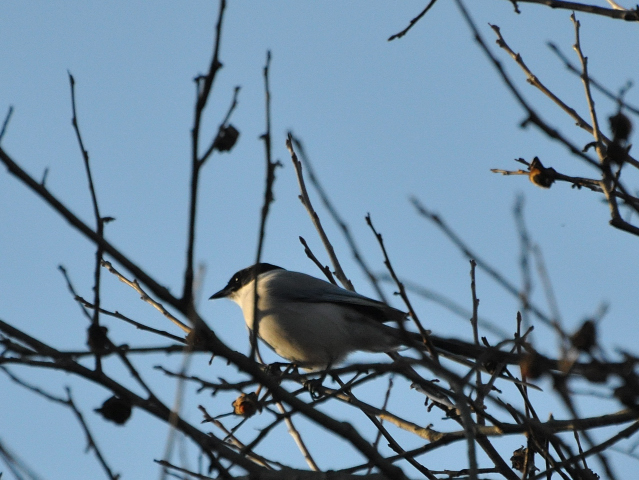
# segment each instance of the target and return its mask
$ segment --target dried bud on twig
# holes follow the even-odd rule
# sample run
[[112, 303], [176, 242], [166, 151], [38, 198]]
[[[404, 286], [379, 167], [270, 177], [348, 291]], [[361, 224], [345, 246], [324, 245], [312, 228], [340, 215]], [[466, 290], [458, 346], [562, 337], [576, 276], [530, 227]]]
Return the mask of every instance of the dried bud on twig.
[[537, 156], [532, 161], [529, 166], [529, 178], [532, 183], [542, 188], [549, 188], [554, 182], [554, 178], [553, 173], [557, 173], [551, 168], [545, 168]]
[[518, 449], [514, 451], [512, 456], [510, 459], [512, 463], [512, 468], [519, 471], [523, 473], [525, 465], [528, 449], [522, 446]]
[[600, 362], [596, 360], [592, 360], [588, 366], [584, 370], [584, 374], [585, 378], [591, 382], [596, 383], [605, 383], [608, 379], [608, 372], [605, 367], [605, 365]]
[[627, 143], [632, 129], [632, 124], [630, 119], [620, 111], [618, 113], [610, 117], [609, 118], [610, 126], [613, 136], [612, 142], [607, 145], [607, 160], [610, 162], [621, 166], [626, 161], [631, 145]]
[[109, 343], [107, 335], [108, 329], [107, 327], [92, 323], [87, 330], [87, 344], [90, 349], [93, 353], [100, 353], [106, 351], [107, 347]]
[[126, 399], [120, 398], [116, 396], [112, 396], [104, 402], [102, 406], [94, 411], [101, 414], [104, 419], [112, 422], [118, 425], [123, 425], [130, 417], [132, 410], [132, 404]]
[[636, 410], [639, 406], [638, 402], [639, 398], [639, 380], [634, 373], [624, 377], [625, 383], [614, 390], [614, 396], [624, 405], [629, 408]]
[[526, 378], [535, 379], [540, 377], [545, 371], [544, 367], [541, 365], [540, 356], [535, 352], [533, 352], [525, 355], [520, 362], [520, 368], [522, 377]]
[[579, 329], [578, 331], [573, 334], [570, 338], [572, 346], [578, 350], [589, 353], [597, 344], [596, 333], [596, 324], [591, 320], [586, 320]]
[[186, 344], [195, 347], [201, 347], [205, 346], [208, 340], [207, 333], [200, 328], [194, 328], [185, 336]]
[[630, 120], [626, 115], [619, 111], [616, 115], [609, 117], [610, 128], [613, 134], [613, 142], [627, 141], [629, 137], [632, 130], [632, 124]]
[[609, 162], [614, 164], [621, 165], [626, 161], [630, 147], [631, 146], [625, 146], [615, 141], [614, 141], [608, 145], [606, 153]]
[[239, 136], [239, 131], [232, 125], [230, 124], [225, 126], [221, 127], [216, 138], [214, 142], [214, 148], [221, 152], [230, 151], [235, 144]]
[[248, 394], [242, 393], [232, 404], [235, 415], [239, 415], [247, 418], [252, 416], [259, 410], [261, 413], [261, 407], [259, 404], [256, 393], [254, 392]]

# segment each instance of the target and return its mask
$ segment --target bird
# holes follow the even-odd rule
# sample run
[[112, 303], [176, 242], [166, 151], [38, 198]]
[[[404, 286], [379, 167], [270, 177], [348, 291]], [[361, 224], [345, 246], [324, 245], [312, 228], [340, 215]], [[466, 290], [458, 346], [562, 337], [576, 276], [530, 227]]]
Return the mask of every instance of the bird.
[[[402, 324], [409, 314], [386, 304], [309, 275], [292, 271], [267, 263], [258, 263], [235, 273], [224, 288], [212, 295], [210, 299], [228, 298], [238, 304], [242, 310], [246, 325], [253, 332], [256, 319], [258, 336], [276, 353], [296, 366], [308, 371], [323, 371], [325, 375], [331, 367], [342, 362], [352, 353], [359, 351], [388, 354], [396, 360], [398, 350], [423, 344], [421, 335], [404, 329]], [[518, 358], [505, 352], [494, 351], [453, 339], [444, 339], [428, 335], [439, 356], [444, 355], [460, 363], [484, 370], [482, 366], [463, 360], [469, 357], [474, 358], [485, 357], [489, 351], [507, 363], [518, 363]], [[433, 382], [424, 380], [413, 385], [434, 402], [445, 408], [453, 408], [455, 404], [448, 398], [448, 392]], [[257, 304], [257, 315], [254, 315], [256, 282], [258, 295]], [[394, 321], [401, 328], [394, 328], [385, 324]], [[513, 380], [500, 374], [499, 378], [522, 383], [518, 380]]]
[[[268, 263], [259, 263], [235, 272], [224, 288], [212, 295], [210, 299], [229, 298], [241, 307], [246, 325], [253, 332], [256, 319], [258, 336], [281, 357], [306, 370], [326, 369], [345, 360], [348, 355], [357, 351], [384, 353], [393, 352], [402, 348], [401, 330], [385, 325], [386, 322], [403, 322], [407, 317], [407, 313], [375, 300], [304, 273], [290, 271]], [[257, 314], [254, 316], [256, 279], [258, 299]]]

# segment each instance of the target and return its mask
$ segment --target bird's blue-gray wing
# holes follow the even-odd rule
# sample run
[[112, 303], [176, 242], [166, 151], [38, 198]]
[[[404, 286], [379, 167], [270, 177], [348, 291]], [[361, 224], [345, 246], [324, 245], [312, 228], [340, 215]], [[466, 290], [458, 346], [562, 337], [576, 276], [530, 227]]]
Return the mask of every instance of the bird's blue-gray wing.
[[286, 275], [274, 270], [271, 277], [265, 278], [269, 294], [274, 298], [285, 301], [328, 303], [336, 303], [346, 305], [363, 314], [378, 321], [400, 321], [406, 318], [406, 313], [389, 306], [382, 302], [369, 298], [357, 293], [339, 287], [330, 283], [302, 273], [286, 271]]

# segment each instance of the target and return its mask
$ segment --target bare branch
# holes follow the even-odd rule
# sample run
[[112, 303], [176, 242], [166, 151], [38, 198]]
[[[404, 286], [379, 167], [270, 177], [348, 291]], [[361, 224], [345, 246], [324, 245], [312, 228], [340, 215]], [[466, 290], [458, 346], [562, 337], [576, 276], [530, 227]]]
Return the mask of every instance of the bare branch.
[[204, 76], [200, 76], [195, 79], [196, 87], [196, 101], [194, 111], [194, 120], [191, 134], [192, 138], [191, 153], [191, 185], [189, 202], [188, 233], [183, 292], [181, 302], [189, 313], [193, 308], [194, 257], [196, 217], [199, 177], [202, 166], [207, 157], [200, 160], [199, 153], [199, 142], [202, 116], [210, 95], [216, 75], [222, 65], [219, 59], [219, 54], [224, 13], [226, 6], [226, 0], [220, 0], [212, 58], [208, 73]]
[[321, 184], [318, 178], [301, 142], [297, 137], [293, 136], [293, 142], [300, 156], [302, 165], [306, 168], [310, 182], [316, 190], [322, 202], [332, 218], [342, 232], [346, 241], [351, 249], [353, 257], [369, 280], [381, 301], [387, 303], [386, 297], [380, 286], [377, 278], [366, 262], [348, 226], [338, 212], [332, 201], [330, 200], [326, 191]]
[[537, 127], [542, 131], [550, 138], [561, 143], [573, 154], [580, 158], [589, 164], [598, 168], [598, 163], [587, 155], [579, 148], [573, 144], [556, 130], [546, 123], [524, 98], [505, 71], [499, 60], [494, 56], [481, 35], [464, 4], [462, 0], [455, 0], [462, 14], [473, 34], [475, 40], [498, 72], [502, 79], [517, 101], [527, 113], [527, 117], [520, 125], [525, 126], [531, 123]]
[[13, 113], [13, 106], [10, 106], [3, 122], [2, 126], [0, 130], [0, 142], [1, 142], [7, 130], [8, 125], [11, 117]]
[[[639, 114], [639, 108], [629, 104], [623, 100], [623, 93], [615, 94], [609, 89], [589, 75], [590, 84], [611, 100], [614, 101], [624, 108], [638, 116]], [[568, 58], [560, 49], [557, 45], [552, 42], [548, 42], [547, 45], [560, 59], [568, 70], [576, 75], [581, 76], [581, 71], [576, 66], [572, 64]], [[628, 90], [632, 84], [629, 81], [623, 89], [624, 92]]]
[[391, 35], [387, 40], [390, 41], [403, 37], [430, 9], [434, 5], [437, 0], [431, 0], [427, 5], [422, 12], [419, 13], [416, 17], [412, 19], [407, 27], [403, 30], [395, 34]]
[[529, 3], [543, 5], [555, 9], [563, 9], [573, 11], [578, 11], [602, 16], [614, 19], [618, 19], [628, 21], [639, 21], [639, 10], [621, 10], [613, 8], [610, 9], [593, 5], [561, 0], [515, 0], [520, 3]]
[[106, 268], [111, 273], [115, 275], [119, 280], [132, 288], [140, 294], [142, 300], [148, 303], [159, 311], [163, 315], [187, 334], [191, 333], [192, 329], [176, 318], [161, 304], [152, 299], [141, 287], [137, 280], [129, 280], [124, 276], [107, 261], [103, 261], [102, 266]]
[[291, 155], [291, 159], [295, 168], [297, 179], [301, 194], [299, 198], [306, 209], [319, 235], [332, 263], [335, 275], [342, 285], [349, 290], [354, 291], [354, 287], [345, 274], [338, 260], [333, 247], [328, 238], [322, 226], [318, 215], [313, 207], [307, 191], [302, 172], [302, 165], [297, 156], [293, 147], [293, 135], [289, 132], [286, 144], [287, 149]]
[[181, 302], [169, 292], [167, 288], [161, 285], [101, 236], [97, 234], [48, 191], [44, 185], [38, 182], [8, 156], [0, 146], [0, 161], [5, 164], [9, 171], [45, 201], [49, 205], [62, 216], [76, 229], [95, 244], [100, 245], [103, 250], [147, 286], [157, 296], [163, 301], [179, 309], [183, 306]]
[[[265, 114], [266, 132], [259, 137], [264, 141], [265, 151], [266, 168], [264, 198], [261, 213], [255, 264], [260, 264], [266, 231], [266, 224], [271, 204], [274, 200], [273, 187], [275, 180], [275, 172], [277, 168], [282, 166], [280, 161], [272, 161], [271, 134], [271, 113], [270, 109], [271, 97], [269, 82], [269, 76], [271, 57], [271, 52], [267, 51], [266, 61], [263, 71], [265, 94]], [[251, 353], [250, 357], [254, 358], [257, 353], [258, 345], [257, 340], [259, 335], [258, 300], [258, 278], [257, 275], [255, 279], [254, 300], [254, 309], [253, 328], [251, 331]]]

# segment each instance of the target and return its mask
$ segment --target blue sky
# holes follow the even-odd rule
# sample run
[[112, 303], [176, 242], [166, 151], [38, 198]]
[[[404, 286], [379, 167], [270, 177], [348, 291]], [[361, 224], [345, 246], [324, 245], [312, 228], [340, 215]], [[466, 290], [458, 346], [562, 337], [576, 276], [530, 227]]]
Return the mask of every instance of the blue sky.
[[[262, 75], [267, 49], [272, 52], [271, 74], [273, 154], [285, 166], [278, 170], [263, 259], [286, 268], [319, 275], [297, 239], [302, 235], [324, 264], [329, 261], [300, 201], [294, 173], [284, 142], [289, 129], [303, 141], [317, 173], [374, 270], [383, 273], [383, 257], [363, 218], [369, 211], [400, 276], [434, 290], [470, 308], [469, 264], [438, 230], [417, 215], [407, 198], [414, 196], [441, 215], [483, 258], [519, 283], [517, 236], [511, 210], [517, 195], [524, 194], [527, 226], [544, 255], [567, 330], [573, 330], [604, 301], [611, 306], [599, 329], [608, 352], [636, 347], [637, 269], [635, 239], [608, 226], [608, 210], [597, 195], [560, 184], [546, 191], [533, 186], [524, 178], [493, 175], [489, 168], [519, 168], [513, 158], [539, 156], [545, 164], [572, 176], [592, 176], [594, 172], [533, 128], [520, 129], [524, 114], [474, 42], [454, 3], [441, 1], [404, 39], [386, 42], [423, 8], [422, 2], [237, 2], [228, 5], [220, 56], [222, 64], [204, 121], [203, 138], [213, 136], [231, 101], [234, 87], [240, 84], [239, 105], [231, 121], [242, 133], [232, 153], [212, 156], [201, 177], [196, 259], [207, 267], [200, 296], [204, 299], [224, 285], [232, 273], [254, 262], [264, 179], [264, 96]], [[0, 113], [15, 108], [2, 148], [38, 179], [48, 167], [47, 188], [89, 224], [92, 212], [83, 165], [72, 127], [68, 71], [75, 76], [80, 127], [90, 156], [102, 213], [117, 218], [105, 231], [110, 241], [175, 293], [182, 289], [195, 77], [210, 63], [217, 2], [116, 2], [105, 4], [78, 2], [28, 4], [6, 1], [0, 21]], [[94, 247], [3, 169], [0, 182], [0, 318], [61, 349], [83, 349], [86, 324], [56, 267], [64, 264], [82, 296], [91, 298]], [[574, 30], [568, 12], [524, 4], [516, 16], [510, 2], [492, 0], [469, 6], [481, 32], [528, 99], [548, 122], [582, 146], [592, 140], [546, 98], [527, 84], [519, 68], [496, 47], [489, 23], [499, 25], [505, 38], [549, 88], [586, 118], [587, 108], [579, 78], [567, 72], [545, 44], [551, 40], [573, 58]], [[0, 437], [44, 477], [93, 478], [101, 474], [93, 457], [81, 454], [85, 440], [70, 413], [49, 404], [3, 379]], [[69, 384], [115, 469], [129, 478], [147, 478], [158, 470], [152, 459], [162, 457], [167, 430], [139, 411], [124, 430], [105, 424], [90, 413], [109, 393], [66, 376], [15, 370], [61, 395], [63, 384]], [[636, 25], [578, 14], [591, 75], [615, 91], [639, 73], [628, 49], [637, 42]], [[249, 351], [240, 310], [229, 301], [203, 302], [199, 310], [219, 336], [239, 351]], [[105, 273], [103, 307], [120, 311], [156, 328], [173, 329], [131, 290]], [[477, 275], [481, 315], [512, 332], [519, 304], [481, 271]], [[426, 300], [413, 297], [422, 321], [437, 334], [471, 337], [467, 321]], [[359, 293], [374, 295], [338, 230], [312, 190], [314, 202], [344, 267]], [[139, 345], [162, 344], [157, 339], [110, 319], [106, 321], [115, 341]], [[556, 352], [557, 339], [540, 325], [534, 343], [549, 354]], [[153, 371], [149, 378], [171, 404], [176, 385]], [[197, 403], [222, 401], [187, 394], [185, 416], [198, 423]], [[177, 369], [182, 360], [177, 357], [139, 360], [141, 370], [160, 363]], [[594, 98], [602, 120], [615, 111], [615, 104], [598, 95]], [[216, 377], [203, 358], [191, 361], [194, 373]], [[325, 452], [322, 464], [327, 469], [349, 461]], [[532, 299], [546, 309], [541, 285], [536, 281]], [[618, 453], [619, 474], [627, 467], [627, 458]], [[636, 87], [627, 96], [629, 103], [639, 104]], [[291, 443], [283, 429], [281, 441]]]

